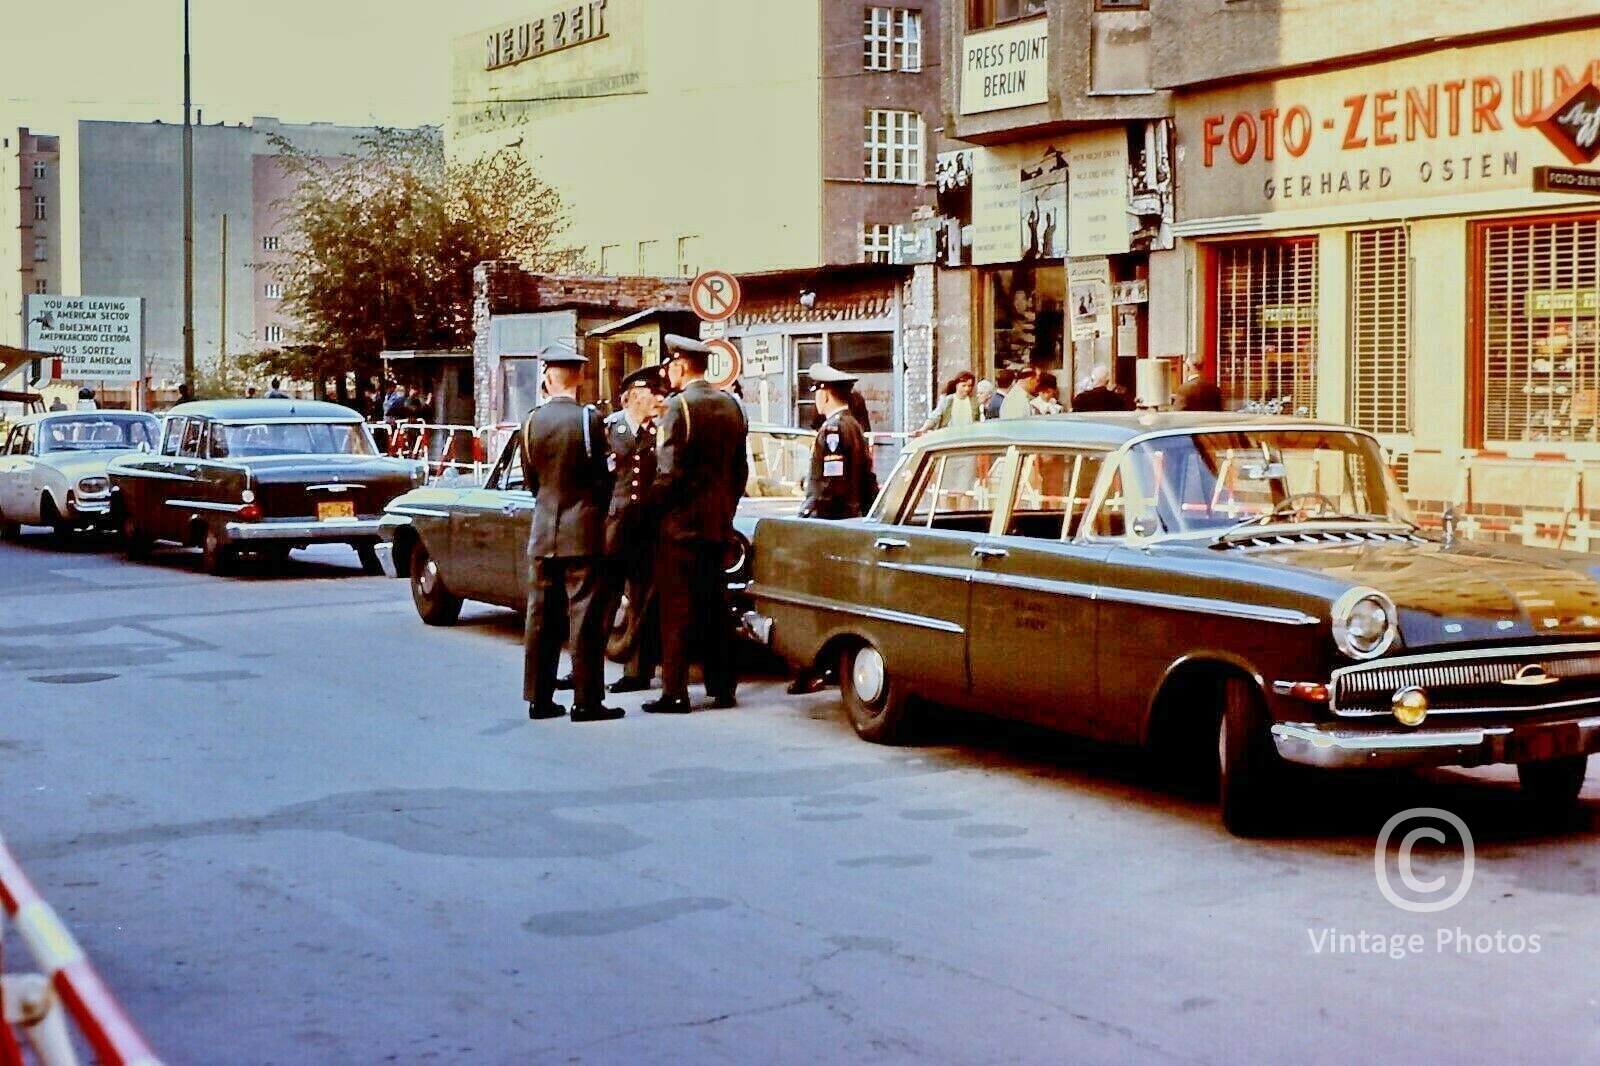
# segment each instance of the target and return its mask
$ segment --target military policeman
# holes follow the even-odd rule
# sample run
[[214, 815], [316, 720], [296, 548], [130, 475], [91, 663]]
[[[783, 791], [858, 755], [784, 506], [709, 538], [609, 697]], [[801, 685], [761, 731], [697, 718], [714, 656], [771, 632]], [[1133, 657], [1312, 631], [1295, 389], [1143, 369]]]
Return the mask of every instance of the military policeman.
[[816, 408], [824, 418], [815, 438], [805, 501], [800, 512], [802, 517], [841, 519], [860, 517], [871, 505], [877, 494], [877, 481], [872, 469], [871, 452], [862, 429], [848, 409], [848, 396], [852, 393], [856, 379], [840, 370], [821, 364], [810, 367]]
[[648, 516], [648, 496], [656, 471], [657, 424], [666, 390], [662, 367], [652, 365], [631, 373], [621, 382], [620, 409], [606, 420], [606, 437], [615, 483], [606, 520], [605, 534], [609, 585], [606, 617], [611, 620], [626, 596], [625, 639], [627, 649], [623, 677], [609, 687], [612, 693], [648, 690], [660, 657], [659, 612], [652, 577], [656, 537]]
[[529, 544], [524, 689], [530, 719], [558, 718], [566, 713], [554, 700], [557, 665], [563, 644], [570, 647], [575, 693], [570, 719], [579, 722], [622, 718], [624, 711], [603, 706], [604, 652], [607, 632], [603, 573], [605, 518], [613, 481], [602, 420], [592, 406], [580, 405], [577, 399], [587, 359], [573, 350], [555, 345], [541, 352], [543, 390], [550, 399], [530, 412], [522, 428], [522, 458], [526, 488], [536, 496]]
[[691, 709], [687, 689], [688, 658], [692, 638], [700, 643], [706, 691], [714, 708], [736, 707], [733, 622], [727, 598], [724, 558], [735, 537], [732, 520], [747, 479], [746, 424], [742, 408], [732, 396], [711, 386], [704, 380], [711, 348], [697, 340], [670, 334], [664, 340], [668, 356], [666, 367], [669, 384], [677, 391], [666, 403], [657, 434], [657, 468], [649, 499], [659, 520], [655, 578], [661, 611], [663, 695], [642, 705], [646, 712], [685, 713]]

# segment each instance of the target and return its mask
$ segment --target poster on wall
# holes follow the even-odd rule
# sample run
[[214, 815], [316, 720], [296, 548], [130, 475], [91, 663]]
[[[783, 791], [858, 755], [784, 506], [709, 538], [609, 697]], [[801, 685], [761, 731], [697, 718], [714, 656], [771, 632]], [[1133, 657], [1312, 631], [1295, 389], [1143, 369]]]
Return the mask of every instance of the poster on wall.
[[1174, 246], [1172, 227], [1175, 209], [1172, 162], [1173, 125], [1169, 118], [1132, 125], [1127, 174], [1128, 187], [1127, 196], [1128, 251], [1140, 252], [1171, 250]]
[[1034, 267], [1024, 264], [1012, 269], [990, 271], [994, 312], [993, 323], [994, 366], [999, 367], [1033, 364], [1049, 370], [1061, 369], [1065, 333], [1066, 271], [1059, 265]]
[[937, 218], [937, 260], [947, 266], [961, 266], [969, 260], [973, 237], [973, 176], [974, 150], [968, 150], [940, 153], [936, 158], [935, 179]]
[[1068, 153], [1072, 176], [1070, 191], [1070, 253], [1074, 257], [1120, 254], [1129, 250], [1126, 216], [1128, 136], [1122, 127], [1073, 136]]
[[1014, 149], [974, 149], [973, 155], [972, 199], [973, 235], [970, 261], [972, 265], [1015, 263], [1022, 259], [1021, 227], [1019, 223], [1019, 202], [1021, 195], [1019, 179], [1021, 153]]
[[1087, 340], [1109, 335], [1112, 327], [1112, 297], [1109, 261], [1102, 257], [1083, 261], [1072, 261], [1068, 267], [1068, 306], [1071, 323], [1071, 336], [1074, 341]]
[[1020, 196], [1018, 204], [1019, 237], [1023, 261], [1066, 258], [1068, 217], [1067, 207], [1069, 163], [1064, 151], [1052, 145], [1036, 153], [1029, 149], [1018, 172]]

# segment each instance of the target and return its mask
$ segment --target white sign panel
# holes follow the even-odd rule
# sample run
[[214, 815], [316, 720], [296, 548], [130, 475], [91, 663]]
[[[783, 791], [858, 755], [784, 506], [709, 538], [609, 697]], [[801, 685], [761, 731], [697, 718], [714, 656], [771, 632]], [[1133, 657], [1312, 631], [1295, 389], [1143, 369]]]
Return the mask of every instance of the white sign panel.
[[743, 338], [745, 373], [752, 376], [763, 376], [780, 373], [783, 369], [783, 336], [779, 334], [749, 335]]
[[1039, 17], [963, 37], [962, 49], [961, 114], [968, 115], [1047, 102], [1049, 95], [1049, 23], [1047, 17]]
[[1101, 132], [1080, 134], [1071, 140], [1069, 152], [1070, 176], [1068, 243], [1070, 254], [1074, 257], [1120, 254], [1129, 251], [1128, 210], [1128, 139], [1124, 128], [1118, 127]]
[[137, 381], [142, 373], [142, 299], [134, 298], [83, 296], [27, 295], [25, 307], [27, 348], [34, 351], [53, 352], [61, 357], [61, 376], [68, 380]]

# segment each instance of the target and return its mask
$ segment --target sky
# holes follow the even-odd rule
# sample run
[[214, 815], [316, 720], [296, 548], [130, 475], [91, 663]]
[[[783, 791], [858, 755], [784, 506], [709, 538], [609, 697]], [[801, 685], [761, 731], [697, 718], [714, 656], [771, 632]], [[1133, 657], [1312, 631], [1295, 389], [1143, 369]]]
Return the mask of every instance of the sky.
[[[327, 121], [343, 124], [404, 126], [444, 122], [448, 108], [449, 39], [517, 16], [540, 3], [522, 0], [191, 0], [192, 94], [203, 121], [236, 123], [260, 115], [291, 122]], [[26, 21], [12, 17], [0, 39], [0, 110], [7, 124], [60, 133], [78, 118], [182, 122], [182, 0], [53, 0], [33, 6]]]

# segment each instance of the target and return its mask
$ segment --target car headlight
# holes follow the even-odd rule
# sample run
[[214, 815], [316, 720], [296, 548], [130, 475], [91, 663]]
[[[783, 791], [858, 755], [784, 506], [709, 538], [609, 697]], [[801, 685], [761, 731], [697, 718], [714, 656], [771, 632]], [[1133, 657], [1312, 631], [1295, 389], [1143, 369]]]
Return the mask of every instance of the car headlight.
[[1370, 659], [1382, 655], [1392, 646], [1398, 635], [1398, 612], [1390, 598], [1377, 590], [1359, 587], [1347, 591], [1332, 606], [1332, 632], [1335, 643], [1341, 652], [1353, 659]]
[[78, 493], [85, 495], [96, 495], [106, 493], [109, 489], [109, 478], [101, 476], [81, 478], [77, 485]]

